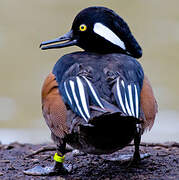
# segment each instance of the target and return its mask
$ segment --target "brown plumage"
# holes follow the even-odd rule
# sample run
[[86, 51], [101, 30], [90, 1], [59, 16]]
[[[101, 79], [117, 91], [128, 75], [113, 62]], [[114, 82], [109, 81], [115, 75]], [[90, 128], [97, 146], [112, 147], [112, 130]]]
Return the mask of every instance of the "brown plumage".
[[67, 115], [67, 111], [64, 103], [63, 102], [61, 95], [59, 93], [58, 89], [58, 85], [56, 81], [55, 76], [51, 73], [50, 73], [45, 80], [42, 89], [42, 107], [43, 115], [46, 121], [46, 122], [53, 134], [54, 134], [58, 137], [61, 138], [65, 137], [63, 136], [68, 133], [68, 129], [66, 123]]
[[142, 125], [143, 130], [151, 129], [154, 123], [155, 118], [156, 114], [158, 111], [158, 107], [156, 99], [155, 99], [153, 91], [150, 83], [147, 77], [145, 76], [144, 75], [143, 86], [141, 92], [141, 107], [144, 113], [144, 120], [143, 118], [144, 123], [142, 124], [143, 126]]

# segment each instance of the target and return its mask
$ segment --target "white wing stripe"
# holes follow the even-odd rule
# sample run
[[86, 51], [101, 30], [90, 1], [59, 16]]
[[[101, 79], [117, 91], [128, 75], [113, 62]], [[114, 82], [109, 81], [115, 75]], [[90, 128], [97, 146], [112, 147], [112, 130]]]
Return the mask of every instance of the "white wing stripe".
[[82, 117], [87, 121], [88, 121], [86, 117], [84, 115], [79, 104], [77, 96], [75, 90], [75, 86], [73, 81], [71, 80], [69, 81], [72, 92], [74, 98], [77, 108], [79, 111]]
[[122, 98], [119, 86], [119, 76], [117, 79], [117, 84], [116, 85], [117, 89], [117, 93], [119, 101], [124, 112], [125, 114], [126, 112]]
[[66, 82], [64, 82], [64, 86], [67, 97], [69, 100], [71, 105], [72, 105], [72, 101], [67, 89], [66, 84]]
[[134, 109], [134, 105], [132, 95], [132, 90], [131, 85], [128, 85], [129, 97], [131, 110], [132, 111], [132, 115], [135, 116]]
[[[132, 116], [131, 110], [130, 110], [129, 106], [126, 95], [125, 93], [125, 102], [127, 111], [130, 116]], [[121, 80], [122, 85], [124, 88], [125, 90], [125, 85], [123, 80]]]
[[120, 47], [124, 50], [126, 50], [126, 48], [124, 42], [112, 31], [106, 26], [101, 23], [97, 22], [99, 23], [95, 23], [93, 30], [94, 32], [107, 40], [116, 45]]
[[98, 97], [90, 82], [86, 77], [82, 76], [86, 81], [91, 91], [99, 106], [104, 109], [104, 107]]
[[85, 93], [83, 85], [79, 77], [76, 77], [77, 81], [77, 83], [78, 87], [81, 100], [83, 107], [84, 110], [88, 118], [90, 119], [90, 117], [89, 110], [87, 106], [87, 102], [85, 97]]
[[126, 95], [125, 93], [125, 98], [126, 108], [128, 112], [129, 115], [132, 116], [131, 110], [130, 110], [129, 106]]
[[139, 102], [137, 89], [135, 84], [134, 86], [135, 90], [135, 94], [136, 108], [136, 116], [138, 119], [139, 115]]
[[125, 88], [124, 81], [122, 79], [121, 82], [124, 88]]

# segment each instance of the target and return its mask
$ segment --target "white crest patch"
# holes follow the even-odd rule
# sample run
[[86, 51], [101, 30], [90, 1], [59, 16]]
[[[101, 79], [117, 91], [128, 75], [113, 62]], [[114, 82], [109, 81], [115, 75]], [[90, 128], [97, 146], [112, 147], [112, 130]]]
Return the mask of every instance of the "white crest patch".
[[101, 23], [97, 22], [99, 23], [95, 23], [93, 30], [94, 32], [107, 40], [116, 45], [120, 47], [124, 50], [126, 50], [126, 48], [124, 42], [112, 31], [107, 27]]

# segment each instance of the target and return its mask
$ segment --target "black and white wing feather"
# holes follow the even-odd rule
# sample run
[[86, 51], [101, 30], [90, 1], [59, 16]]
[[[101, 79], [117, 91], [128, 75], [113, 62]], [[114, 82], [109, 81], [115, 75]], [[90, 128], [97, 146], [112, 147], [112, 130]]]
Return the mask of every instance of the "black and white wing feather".
[[76, 77], [72, 77], [63, 82], [63, 83], [60, 88], [63, 96], [68, 105], [72, 108], [71, 109], [88, 122], [88, 121], [90, 118], [90, 113], [89, 102], [90, 100], [96, 105], [102, 108], [104, 108], [104, 107], [98, 92], [97, 90], [89, 80], [84, 76], [74, 76]]
[[118, 77], [114, 86], [113, 89], [114, 96], [118, 106], [122, 110], [124, 114], [138, 118], [140, 113], [140, 88], [138, 83], [130, 82], [125, 81], [125, 80], [120, 77]]

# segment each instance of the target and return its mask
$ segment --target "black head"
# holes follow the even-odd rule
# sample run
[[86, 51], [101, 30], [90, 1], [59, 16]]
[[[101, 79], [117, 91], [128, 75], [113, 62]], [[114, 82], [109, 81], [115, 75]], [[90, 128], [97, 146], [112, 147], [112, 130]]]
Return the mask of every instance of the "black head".
[[[50, 41], [46, 41], [41, 43], [40, 47], [43, 45], [42, 50], [48, 49], [65, 47], [69, 46], [76, 45], [80, 47], [86, 51], [106, 54], [109, 53], [122, 53], [127, 54], [136, 58], [140, 58], [142, 55], [142, 50], [141, 48], [133, 36], [128, 26], [124, 20], [113, 11], [107, 8], [103, 7], [90, 7], [81, 11], [75, 18], [73, 22], [71, 30], [65, 35]], [[43, 46], [48, 44], [60, 42], [62, 41], [67, 41], [63, 43], [47, 46]]]

